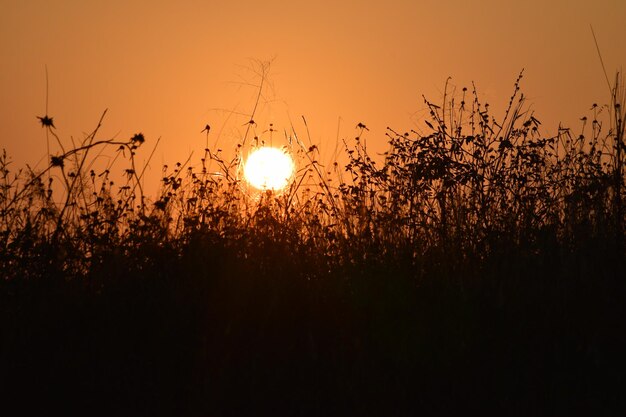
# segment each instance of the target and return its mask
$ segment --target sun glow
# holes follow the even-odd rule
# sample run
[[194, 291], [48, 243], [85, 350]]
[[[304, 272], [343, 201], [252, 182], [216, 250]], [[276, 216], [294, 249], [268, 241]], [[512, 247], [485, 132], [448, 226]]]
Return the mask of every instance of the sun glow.
[[254, 187], [261, 190], [280, 190], [287, 186], [294, 172], [294, 162], [290, 155], [277, 148], [269, 147], [261, 147], [252, 152], [248, 157], [244, 167], [244, 176], [247, 182]]

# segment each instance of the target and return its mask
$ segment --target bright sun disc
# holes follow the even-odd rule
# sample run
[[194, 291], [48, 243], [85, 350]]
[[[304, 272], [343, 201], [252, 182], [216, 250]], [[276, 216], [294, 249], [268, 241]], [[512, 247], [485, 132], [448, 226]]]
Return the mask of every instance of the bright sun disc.
[[294, 164], [292, 158], [286, 153], [279, 149], [271, 147], [261, 147], [251, 153], [246, 162], [244, 168], [244, 178], [254, 187], [261, 190], [279, 190], [283, 188], [287, 185], [293, 174], [294, 170]]

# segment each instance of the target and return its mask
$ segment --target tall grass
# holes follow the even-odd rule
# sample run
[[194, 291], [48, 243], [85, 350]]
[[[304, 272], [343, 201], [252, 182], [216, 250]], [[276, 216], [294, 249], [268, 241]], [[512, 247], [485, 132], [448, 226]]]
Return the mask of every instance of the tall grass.
[[[362, 123], [346, 150], [347, 164], [320, 165], [318, 149], [291, 130], [287, 148], [300, 166], [289, 188], [281, 192], [253, 192], [240, 179], [242, 154], [256, 141], [243, 142], [229, 161], [216, 149], [207, 149], [197, 169], [187, 161], [164, 168], [159, 193], [151, 198], [143, 194], [143, 168], [137, 166], [136, 154], [151, 142], [139, 133], [125, 141], [98, 139], [99, 126], [79, 144], [52, 156], [48, 167], [38, 173], [29, 169], [14, 172], [6, 152], [0, 159], [0, 247], [3, 392], [30, 402], [9, 402], [28, 411], [72, 410], [97, 415], [246, 415], [271, 412], [288, 415], [410, 415], [418, 411], [440, 414], [478, 411], [508, 414], [612, 414], [623, 412], [626, 285], [624, 270], [624, 89], [617, 76], [609, 106], [594, 106], [578, 128], [559, 127], [556, 136], [543, 137], [539, 120], [530, 112], [520, 91], [521, 73], [500, 119], [495, 117], [474, 88], [446, 92], [438, 105], [425, 99], [429, 115], [418, 129], [406, 133], [387, 128], [388, 150], [382, 160], [368, 154]], [[114, 155], [108, 165], [97, 172], [95, 158], [107, 150]], [[113, 172], [123, 173], [123, 183], [112, 182]], [[54, 125], [41, 123], [55, 137]]]

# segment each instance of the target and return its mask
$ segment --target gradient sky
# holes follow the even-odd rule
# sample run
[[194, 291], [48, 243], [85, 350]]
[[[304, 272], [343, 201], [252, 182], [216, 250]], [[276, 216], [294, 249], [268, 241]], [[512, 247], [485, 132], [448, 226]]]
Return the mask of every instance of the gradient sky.
[[292, 125], [304, 135], [301, 116], [306, 116], [313, 141], [328, 149], [334, 147], [336, 138], [354, 137], [354, 126], [361, 121], [369, 127], [368, 143], [384, 150], [386, 125], [402, 131], [419, 126], [424, 107], [422, 95], [439, 102], [447, 76], [456, 87], [475, 85], [497, 115], [501, 115], [520, 69], [525, 68], [522, 89], [544, 127], [544, 134], [554, 133], [559, 121], [574, 127], [594, 102], [607, 103], [608, 92], [589, 26], [593, 25], [610, 77], [626, 63], [626, 0], [528, 0], [521, 2], [494, 0], [276, 1], [237, 1], [27, 0], [0, 0], [0, 144], [19, 165], [26, 162], [43, 168], [45, 153], [45, 133], [34, 116], [44, 116], [46, 90], [45, 65], [49, 73], [49, 115], [53, 117], [60, 136], [69, 143], [71, 137], [79, 139], [94, 128], [103, 110], [109, 108], [100, 137], [125, 139], [140, 131], [146, 135], [148, 147], [160, 136], [162, 141], [151, 165], [156, 176], [162, 164], [186, 159], [191, 151], [199, 158], [205, 143], [201, 131], [206, 123], [213, 125], [211, 144], [216, 140], [221, 148], [232, 147], [241, 137], [247, 117], [234, 112], [249, 113], [254, 103], [254, 60], [272, 60], [268, 81], [270, 85], [257, 117], [260, 134], [272, 122], [279, 131]]

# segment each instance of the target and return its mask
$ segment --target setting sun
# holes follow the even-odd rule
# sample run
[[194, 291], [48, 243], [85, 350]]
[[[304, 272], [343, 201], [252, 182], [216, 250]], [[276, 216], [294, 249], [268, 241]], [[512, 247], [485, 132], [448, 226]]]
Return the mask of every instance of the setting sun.
[[250, 154], [245, 164], [244, 171], [244, 176], [247, 182], [257, 189], [266, 190], [279, 190], [284, 188], [288, 183], [294, 172], [294, 163], [290, 155], [277, 148], [269, 147], [261, 147]]

